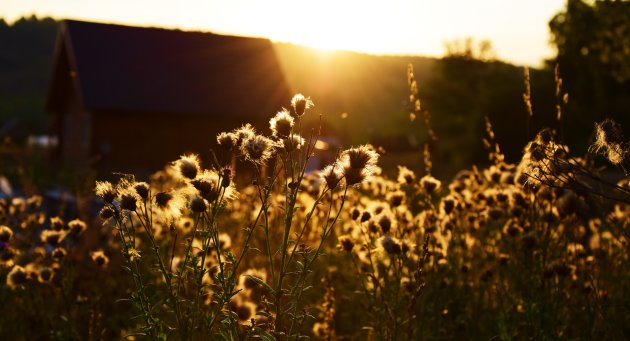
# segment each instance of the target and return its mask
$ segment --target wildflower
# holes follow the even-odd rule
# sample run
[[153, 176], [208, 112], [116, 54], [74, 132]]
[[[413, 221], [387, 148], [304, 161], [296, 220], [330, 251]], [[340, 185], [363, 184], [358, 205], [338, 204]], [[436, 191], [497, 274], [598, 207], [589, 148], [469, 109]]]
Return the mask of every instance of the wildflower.
[[61, 231], [45, 230], [41, 232], [40, 237], [42, 241], [52, 246], [55, 246], [62, 242], [66, 235], [66, 233]]
[[130, 212], [135, 212], [137, 208], [137, 204], [139, 200], [139, 196], [134, 192], [132, 192], [128, 191], [127, 193], [123, 193], [120, 198], [120, 207], [125, 210], [132, 211]]
[[13, 231], [8, 227], [3, 225], [1, 226], [0, 227], [0, 243], [8, 243], [9, 241], [12, 237], [13, 235]]
[[69, 234], [73, 236], [78, 236], [84, 232], [87, 228], [87, 227], [86, 223], [78, 219], [77, 219], [70, 221], [68, 224], [69, 230]]
[[109, 262], [109, 258], [106, 256], [102, 250], [97, 250], [99, 251], [94, 251], [90, 253], [91, 258], [94, 263], [99, 267], [102, 268], [106, 268]]
[[58, 247], [54, 249], [53, 249], [51, 253], [51, 258], [52, 256], [53, 260], [60, 261], [65, 258], [66, 254], [67, 256], [67, 251], [62, 247]]
[[378, 221], [378, 225], [380, 226], [381, 230], [384, 234], [389, 233], [393, 225], [391, 217], [387, 214], [383, 213], [385, 214], [382, 214]]
[[217, 137], [217, 143], [221, 149], [225, 151], [230, 152], [234, 151], [237, 147], [238, 142], [238, 138], [236, 134], [235, 133], [231, 133], [221, 132]]
[[288, 137], [291, 133], [294, 123], [294, 119], [286, 109], [277, 113], [274, 117], [270, 119], [270, 128], [274, 136], [281, 137]]
[[346, 235], [344, 236], [340, 236], [338, 240], [339, 242], [338, 246], [340, 250], [347, 252], [351, 252], [354, 246], [354, 242], [351, 238], [351, 237]]
[[143, 182], [139, 182], [134, 185], [134, 189], [137, 194], [144, 200], [146, 200], [148, 198], [149, 194], [149, 186], [147, 183]]
[[403, 184], [410, 185], [415, 182], [416, 177], [414, 172], [403, 166], [398, 166], [398, 175], [397, 180], [399, 184]]
[[334, 163], [325, 167], [320, 173], [320, 175], [326, 184], [329, 189], [335, 189], [343, 178], [342, 170], [337, 163]]
[[213, 201], [217, 199], [219, 195], [219, 189], [216, 182], [209, 178], [198, 178], [190, 182], [193, 186], [198, 192], [201, 197], [209, 201]]
[[12, 289], [14, 289], [23, 285], [28, 282], [28, 278], [27, 273], [24, 268], [16, 264], [12, 269], [7, 276], [7, 286]]
[[188, 179], [194, 179], [200, 171], [199, 160], [198, 156], [194, 154], [190, 154], [188, 155], [182, 155], [179, 160], [174, 162], [175, 167], [178, 171], [181, 176]]
[[313, 106], [313, 102], [308, 98], [307, 98], [301, 94], [297, 94], [292, 98], [291, 103], [294, 112], [297, 117], [300, 117], [304, 115], [305, 111]]
[[430, 175], [425, 175], [427, 176], [422, 177], [420, 181], [420, 183], [425, 192], [431, 194], [439, 190], [441, 186], [441, 182]]
[[255, 130], [250, 124], [246, 124], [241, 127], [235, 130], [234, 130], [233, 134], [235, 135], [236, 139], [236, 143], [235, 147], [241, 147], [244, 141], [245, 141], [255, 136]]
[[361, 220], [360, 220], [362, 223], [367, 221], [371, 219], [371, 213], [368, 211], [364, 211], [361, 216]]
[[59, 217], [51, 217], [50, 220], [50, 227], [51, 229], [56, 231], [60, 231], [64, 229], [64, 224], [63, 220]]
[[101, 197], [106, 203], [112, 203], [118, 194], [116, 189], [114, 187], [110, 182], [106, 182], [97, 181], [96, 184], [95, 191], [97, 196]]
[[244, 140], [241, 146], [241, 151], [244, 156], [246, 160], [259, 165], [264, 165], [268, 159], [272, 156], [274, 145], [273, 141], [261, 135], [256, 135]]
[[282, 141], [282, 148], [287, 152], [291, 152], [296, 150], [300, 150], [305, 143], [305, 140], [300, 135], [294, 134], [292, 134], [286, 138], [285, 137]]
[[448, 196], [444, 198], [441, 203], [442, 211], [443, 209], [444, 213], [448, 215], [449, 214], [454, 210], [455, 205], [455, 201], [453, 197], [449, 196]]
[[142, 257], [140, 251], [134, 248], [130, 248], [128, 251], [127, 255], [130, 260], [133, 261]]
[[208, 205], [206, 199], [203, 198], [199, 196], [195, 196], [190, 199], [189, 206], [191, 210], [195, 213], [200, 213], [204, 212], [207, 208]]
[[393, 207], [397, 207], [403, 204], [405, 200], [405, 196], [404, 192], [400, 191], [394, 191], [396, 192], [391, 192], [386, 195], [386, 196], [389, 201], [391, 206]]
[[116, 213], [114, 209], [110, 206], [105, 206], [100, 210], [99, 215], [102, 220], [107, 220], [115, 216]]
[[379, 243], [380, 245], [388, 254], [393, 255], [397, 255], [401, 253], [402, 252], [402, 248], [398, 240], [388, 235], [382, 236], [384, 237], [379, 238]]
[[360, 184], [368, 177], [374, 173], [376, 169], [376, 164], [379, 155], [367, 146], [363, 145], [358, 147], [347, 150], [343, 153], [344, 163], [345, 163], [344, 170], [344, 175], [346, 182], [349, 186]]
[[41, 283], [47, 283], [51, 281], [53, 273], [51, 269], [47, 267], [43, 267], [39, 269], [38, 274], [38, 281]]
[[605, 152], [609, 161], [614, 164], [619, 164], [623, 162], [626, 156], [627, 152], [625, 149], [625, 143], [623, 133], [620, 125], [611, 119], [605, 119], [603, 122], [596, 124], [596, 140], [590, 148], [596, 152]]
[[221, 169], [221, 187], [226, 188], [230, 187], [231, 179], [233, 178], [234, 174], [234, 173], [233, 169], [228, 166], [226, 166]]

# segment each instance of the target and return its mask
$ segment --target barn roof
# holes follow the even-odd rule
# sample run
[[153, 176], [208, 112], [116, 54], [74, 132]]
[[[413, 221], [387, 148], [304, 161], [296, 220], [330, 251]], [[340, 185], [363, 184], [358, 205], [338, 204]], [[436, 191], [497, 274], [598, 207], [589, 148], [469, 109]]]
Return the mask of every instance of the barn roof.
[[70, 79], [78, 89], [83, 106], [89, 110], [111, 110], [127, 112], [162, 113], [185, 113], [196, 114], [219, 113], [229, 115], [256, 115], [262, 112], [270, 114], [289, 100], [290, 90], [270, 41], [265, 39], [229, 36], [198, 32], [136, 27], [66, 20], [62, 22], [58, 38], [53, 75], [47, 103], [48, 109], [56, 112], [61, 110], [65, 96], [62, 84]]

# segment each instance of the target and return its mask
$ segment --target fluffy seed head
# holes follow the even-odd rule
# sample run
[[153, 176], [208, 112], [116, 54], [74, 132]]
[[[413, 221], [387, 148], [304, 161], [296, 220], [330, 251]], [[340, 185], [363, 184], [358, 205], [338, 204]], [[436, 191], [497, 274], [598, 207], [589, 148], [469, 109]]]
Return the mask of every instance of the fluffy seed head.
[[335, 189], [343, 178], [343, 174], [340, 166], [336, 163], [326, 166], [320, 173], [321, 178], [323, 179], [329, 189]]
[[235, 130], [234, 130], [233, 134], [235, 135], [236, 139], [236, 147], [241, 147], [244, 141], [254, 137], [256, 134], [255, 135], [255, 130], [250, 124], [246, 124], [241, 127]]
[[51, 256], [54, 260], [59, 261], [63, 259], [67, 255], [67, 251], [64, 248], [60, 247], [56, 247], [58, 248], [53, 249], [51, 253]]
[[307, 98], [301, 94], [297, 94], [292, 98], [291, 103], [292, 107], [296, 115], [296, 116], [301, 117], [300, 116], [304, 115], [305, 111], [313, 106], [313, 102], [308, 98]]
[[7, 286], [12, 289], [14, 289], [23, 285], [28, 281], [27, 271], [22, 267], [16, 264], [12, 269], [7, 276]]
[[106, 256], [102, 250], [97, 250], [99, 251], [94, 251], [90, 253], [91, 258], [94, 263], [99, 267], [102, 268], [106, 268], [109, 262], [109, 258]]
[[402, 248], [400, 242], [396, 239], [388, 235], [385, 235], [379, 239], [379, 243], [381, 246], [388, 254], [393, 255], [397, 255], [401, 253], [402, 252]]
[[219, 147], [225, 151], [230, 152], [236, 149], [238, 144], [238, 136], [234, 133], [230, 132], [230, 133], [223, 132], [217, 135], [217, 143]]
[[6, 243], [10, 240], [13, 235], [13, 231], [8, 227], [3, 225], [1, 226], [0, 227], [0, 242], [5, 243]]
[[107, 203], [112, 203], [117, 196], [117, 191], [111, 183], [106, 181], [97, 181], [95, 187], [95, 191], [97, 196], [101, 198]]
[[414, 172], [403, 166], [398, 166], [398, 175], [397, 180], [399, 184], [403, 184], [410, 185], [415, 182], [416, 177]]
[[343, 154], [349, 164], [349, 168], [362, 169], [366, 169], [373, 168], [376, 164], [378, 160], [379, 155], [367, 145], [364, 145], [346, 150]]
[[175, 168], [178, 170], [182, 177], [189, 179], [194, 179], [198, 174], [200, 169], [198, 156], [194, 154], [190, 154], [188, 155], [182, 155], [179, 160], [175, 161]]
[[354, 242], [350, 236], [345, 235], [339, 237], [339, 244], [338, 246], [340, 250], [347, 252], [351, 252], [354, 246]]
[[69, 234], [73, 236], [78, 236], [82, 234], [87, 228], [87, 224], [79, 219], [76, 219], [71, 221], [68, 224], [69, 230]]
[[420, 183], [422, 187], [426, 192], [430, 194], [435, 192], [439, 190], [441, 186], [441, 182], [433, 177], [429, 175], [427, 175], [422, 178], [421, 177]]
[[57, 216], [50, 218], [50, 228], [51, 230], [60, 231], [65, 229], [65, 225], [63, 221], [64, 220]]
[[290, 135], [294, 124], [294, 119], [286, 109], [284, 109], [276, 114], [273, 118], [270, 119], [270, 128], [274, 136], [281, 137], [286, 137]]
[[287, 152], [291, 152], [296, 150], [300, 150], [305, 143], [305, 139], [300, 136], [296, 134], [291, 134], [291, 135], [283, 139], [282, 140], [282, 148]]
[[114, 215], [115, 217], [115, 210], [110, 206], [105, 206], [100, 210], [99, 215], [102, 220], [106, 220], [112, 218]]
[[47, 230], [45, 230], [41, 232], [40, 237], [42, 241], [43, 242], [48, 244], [52, 246], [55, 246], [62, 242], [66, 235], [66, 233], [61, 231]]
[[120, 207], [125, 210], [131, 211], [132, 212], [136, 211], [137, 207], [137, 204], [139, 200], [139, 196], [134, 192], [123, 193], [120, 198]]
[[147, 183], [143, 182], [139, 182], [134, 185], [134, 189], [137, 194], [144, 200], [146, 200], [148, 198], [149, 194], [149, 186]]
[[204, 212], [207, 208], [207, 201], [203, 198], [199, 196], [195, 196], [190, 199], [189, 206], [192, 211], [196, 213], [200, 213]]
[[271, 156], [274, 148], [274, 142], [261, 135], [257, 135], [252, 137], [251, 137], [244, 141], [241, 147], [241, 151], [244, 156], [246, 160], [259, 165], [264, 165]]

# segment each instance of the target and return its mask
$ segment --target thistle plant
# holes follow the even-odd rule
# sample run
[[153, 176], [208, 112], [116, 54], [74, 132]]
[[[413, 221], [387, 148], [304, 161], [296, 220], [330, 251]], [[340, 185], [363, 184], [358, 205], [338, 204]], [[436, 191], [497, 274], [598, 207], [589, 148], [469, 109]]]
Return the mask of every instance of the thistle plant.
[[[309, 162], [314, 154], [318, 133], [312, 130], [306, 140], [302, 135], [302, 119], [312, 106], [310, 99], [296, 94], [289, 109], [283, 109], [270, 120], [271, 136], [260, 135], [249, 125], [217, 135], [218, 153], [214, 153], [212, 166], [204, 168], [197, 155], [185, 155], [154, 176], [152, 183], [138, 182], [131, 176], [124, 176], [116, 186], [106, 182], [98, 182], [95, 190], [105, 203], [100, 216], [114, 228], [119, 236], [127, 270], [135, 283], [132, 298], [143, 320], [140, 332], [149, 337], [159, 339], [191, 339], [208, 336], [232, 339], [257, 336], [264, 338], [296, 339], [300, 337], [311, 316], [304, 301], [314, 263], [324, 254], [327, 243], [343, 211], [349, 191], [363, 182], [374, 173], [378, 154], [364, 145], [339, 153], [337, 160], [320, 172], [321, 176], [306, 173]], [[249, 217], [229, 218], [230, 211], [238, 202], [239, 195], [250, 195], [257, 207]], [[251, 180], [235, 179], [233, 165], [236, 158], [244, 161], [249, 167]], [[257, 264], [260, 270], [252, 272], [248, 265], [254, 252], [265, 254], [266, 261]], [[306, 192], [305, 186], [315, 176], [318, 185]], [[246, 182], [252, 183], [240, 194], [235, 184]], [[182, 219], [192, 220], [187, 229], [180, 229]], [[305, 196], [309, 196], [309, 205], [301, 206]]]

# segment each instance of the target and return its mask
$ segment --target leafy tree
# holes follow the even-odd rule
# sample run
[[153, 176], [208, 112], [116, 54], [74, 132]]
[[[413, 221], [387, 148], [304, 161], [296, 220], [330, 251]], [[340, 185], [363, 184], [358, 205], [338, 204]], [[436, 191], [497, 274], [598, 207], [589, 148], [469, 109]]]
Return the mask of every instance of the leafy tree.
[[582, 138], [592, 130], [592, 122], [607, 117], [612, 117], [625, 126], [630, 125], [630, 1], [608, 0], [585, 1], [581, 0], [568, 0], [564, 9], [552, 18], [549, 24], [553, 42], [558, 52], [556, 59], [550, 62], [558, 64], [563, 83], [563, 89], [569, 93], [569, 103], [566, 109], [568, 123], [574, 132], [576, 142], [589, 143]]

